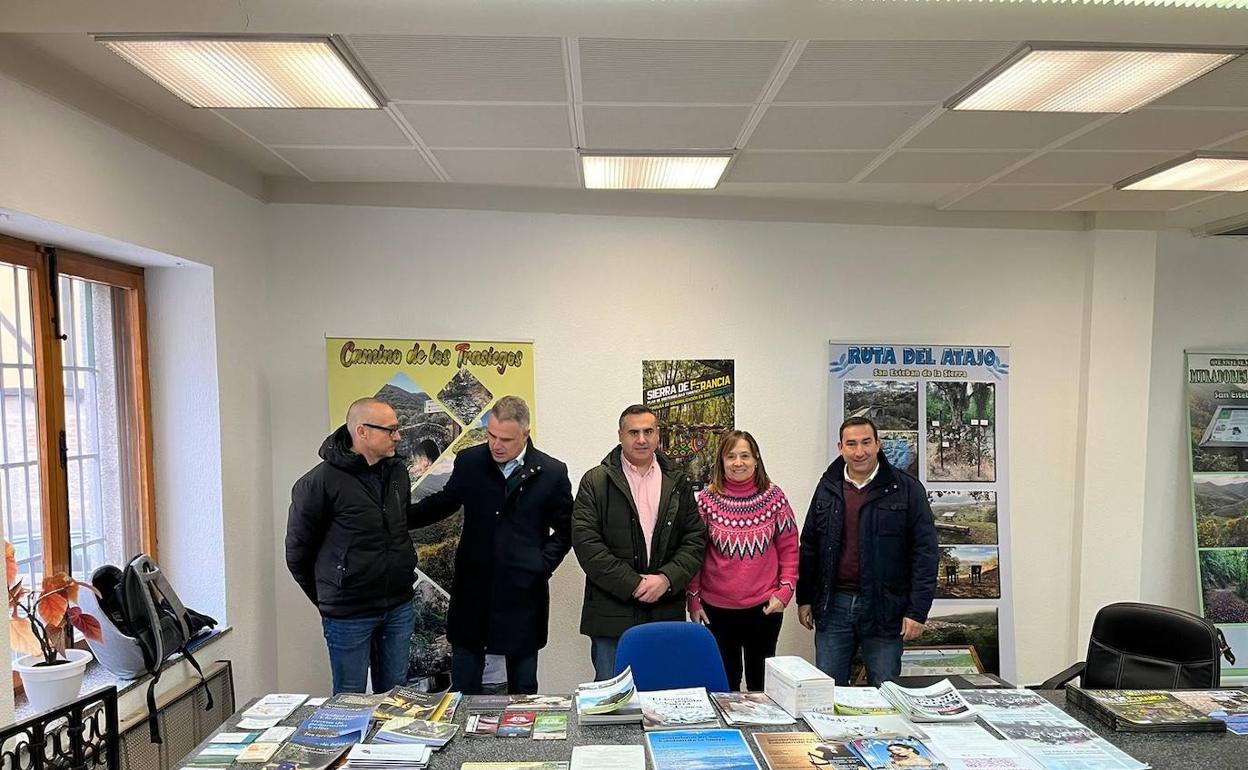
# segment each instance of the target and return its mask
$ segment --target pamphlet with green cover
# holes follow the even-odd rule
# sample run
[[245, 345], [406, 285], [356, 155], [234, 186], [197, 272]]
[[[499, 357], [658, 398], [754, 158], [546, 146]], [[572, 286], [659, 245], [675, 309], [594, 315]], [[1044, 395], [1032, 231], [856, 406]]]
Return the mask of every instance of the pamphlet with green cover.
[[1219, 732], [1226, 730], [1226, 723], [1177, 698], [1171, 692], [1156, 690], [1112, 690], [1084, 689], [1071, 685], [1066, 690], [1068, 701], [1089, 711], [1099, 719], [1119, 731], [1147, 732], [1196, 731]]

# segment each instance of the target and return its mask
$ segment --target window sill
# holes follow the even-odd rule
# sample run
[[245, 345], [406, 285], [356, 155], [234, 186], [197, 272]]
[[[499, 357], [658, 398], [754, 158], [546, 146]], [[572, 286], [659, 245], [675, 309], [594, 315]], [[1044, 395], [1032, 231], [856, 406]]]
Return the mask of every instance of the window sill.
[[[106, 669], [93, 658], [86, 669], [79, 693], [88, 693], [98, 689], [116, 685], [119, 697], [134, 689], [147, 684], [150, 680], [150, 675], [145, 675], [132, 679], [124, 679]], [[194, 639], [190, 645], [190, 650], [200, 660], [199, 651], [212, 644], [232, 630], [231, 626], [217, 627], [210, 632]], [[14, 702], [15, 721], [20, 722], [36, 714], [25, 694], [16, 694]], [[165, 661], [161, 668], [162, 672], [182, 661], [182, 654], [174, 654]]]

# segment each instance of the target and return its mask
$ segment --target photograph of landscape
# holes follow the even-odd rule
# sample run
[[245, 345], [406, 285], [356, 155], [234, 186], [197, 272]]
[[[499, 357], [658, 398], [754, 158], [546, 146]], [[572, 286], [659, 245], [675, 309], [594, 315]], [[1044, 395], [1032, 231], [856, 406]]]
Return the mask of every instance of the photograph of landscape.
[[1197, 543], [1199, 548], [1248, 547], [1248, 474], [1194, 474], [1192, 478], [1194, 503], [1197, 520]]
[[859, 381], [851, 380], [844, 383], [845, 418], [864, 417], [871, 419], [879, 431], [918, 431], [918, 383], [912, 380], [871, 380]]
[[[414, 492], [422, 485], [424, 476], [462, 432], [461, 426], [420, 386], [403, 373], [399, 371], [374, 396], [388, 404], [395, 410], [402, 431], [397, 453], [406, 458]], [[442, 484], [433, 479], [426, 494], [441, 488]]]
[[939, 554], [936, 599], [977, 599], [1000, 598], [999, 552], [997, 546], [961, 545], [939, 545]]
[[997, 496], [995, 491], [984, 490], [957, 491], [953, 490], [928, 490], [928, 499], [935, 519], [939, 542], [943, 544], [998, 544], [997, 509]]
[[[1208, 446], [1225, 442], [1209, 441], [1206, 433], [1220, 413], [1223, 407], [1248, 404], [1243, 397], [1248, 394], [1248, 389], [1234, 384], [1202, 384], [1188, 383], [1189, 430], [1192, 449], [1192, 469], [1194, 473], [1248, 471], [1248, 449], [1232, 446]], [[1217, 398], [1218, 393], [1230, 394], [1241, 398]]]
[[931, 381], [926, 385], [927, 455], [927, 480], [932, 481], [996, 481], [995, 422], [995, 386], [991, 383], [981, 382]]

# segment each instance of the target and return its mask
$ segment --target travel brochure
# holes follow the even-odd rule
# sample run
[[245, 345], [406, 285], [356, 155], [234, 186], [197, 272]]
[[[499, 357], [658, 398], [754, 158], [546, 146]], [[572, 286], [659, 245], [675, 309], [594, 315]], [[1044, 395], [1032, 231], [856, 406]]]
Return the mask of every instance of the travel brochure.
[[580, 684], [574, 696], [578, 722], [582, 725], [639, 722], [642, 718], [642, 710], [639, 696], [633, 681], [631, 668], [626, 668], [621, 673], [607, 680]]
[[716, 711], [709, 698], [705, 688], [681, 688], [640, 693], [643, 728], [648, 731], [661, 730], [718, 727], [720, 723]]
[[869, 716], [845, 716], [820, 712], [803, 712], [802, 717], [809, 727], [825, 741], [843, 741], [866, 737], [877, 737], [922, 735], [922, 731], [913, 724], [899, 715]]
[[834, 714], [850, 716], [882, 716], [899, 714], [898, 710], [874, 687], [837, 687], [835, 694]]
[[570, 770], [646, 770], [645, 746], [636, 745], [583, 745], [572, 748]]
[[701, 730], [674, 730], [645, 733], [645, 741], [654, 770], [688, 770], [693, 767], [702, 770], [761, 770], [741, 731], [733, 729], [705, 729]]
[[828, 770], [867, 770], [847, 743], [824, 741], [812, 732], [760, 733], [753, 736], [769, 770], [812, 770], [819, 767]]
[[446, 745], [454, 736], [458, 730], [458, 726], [448, 722], [437, 722], [406, 717], [393, 717], [382, 724], [373, 738], [374, 743], [392, 743], [423, 744], [438, 749]]
[[433, 721], [442, 721], [441, 717], [453, 700], [457, 701], [450, 692], [427, 693], [403, 686], [398, 686], [389, 691], [372, 713], [372, 718], [382, 723], [394, 717], [405, 717]]
[[728, 725], [790, 725], [797, 721], [776, 704], [763, 692], [732, 692], [730, 693], [711, 693], [710, 697]]
[[1211, 717], [1224, 721], [1228, 731], [1238, 735], [1248, 735], [1248, 694], [1240, 690], [1186, 690], [1173, 692], [1174, 696]]
[[344, 770], [385, 770], [390, 767], [399, 770], [418, 770], [427, 766], [431, 760], [432, 750], [429, 746], [362, 744], [358, 744], [350, 749], [347, 755], [346, 762], [343, 766]]

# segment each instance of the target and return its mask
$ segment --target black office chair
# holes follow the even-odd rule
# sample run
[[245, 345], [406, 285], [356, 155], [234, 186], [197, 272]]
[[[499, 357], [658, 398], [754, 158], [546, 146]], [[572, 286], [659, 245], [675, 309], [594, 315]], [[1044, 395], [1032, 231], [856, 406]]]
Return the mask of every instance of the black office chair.
[[117, 689], [111, 686], [94, 692], [68, 704], [38, 714], [22, 722], [0, 728], [0, 767], [4, 770], [120, 770]]
[[1236, 659], [1221, 632], [1207, 619], [1182, 610], [1143, 603], [1122, 602], [1108, 605], [1098, 611], [1091, 631], [1086, 661], [1077, 663], [1032, 689], [1059, 689], [1079, 675], [1081, 687], [1095, 689], [1199, 689], [1220, 687], [1221, 658], [1233, 664]]

